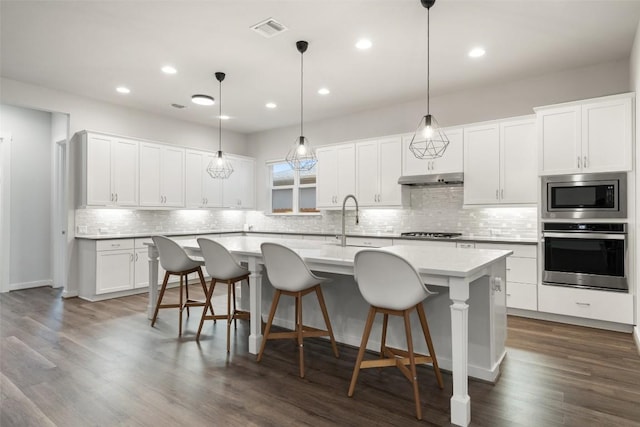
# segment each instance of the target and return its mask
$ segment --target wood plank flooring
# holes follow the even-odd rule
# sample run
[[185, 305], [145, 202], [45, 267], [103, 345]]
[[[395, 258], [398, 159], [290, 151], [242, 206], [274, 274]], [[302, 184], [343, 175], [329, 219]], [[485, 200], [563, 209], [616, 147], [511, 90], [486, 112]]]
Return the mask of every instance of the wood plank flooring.
[[[233, 333], [231, 354], [226, 355], [226, 321], [206, 322], [199, 345], [195, 340], [201, 309], [192, 309], [182, 339], [177, 338], [177, 311], [161, 310], [156, 328], [151, 328], [146, 317], [146, 294], [93, 303], [77, 299], [61, 300], [59, 290], [40, 288], [0, 294], [0, 426], [24, 426], [334, 426], [445, 426], [449, 425], [449, 402], [452, 387], [450, 375], [443, 372], [445, 387], [441, 392], [429, 367], [418, 368], [423, 406], [424, 421], [415, 420], [412, 389], [398, 369], [362, 370], [353, 399], [346, 396], [357, 350], [340, 345], [340, 359], [334, 359], [329, 343], [319, 339], [305, 339], [306, 379], [298, 378], [297, 350], [293, 341], [269, 341], [262, 363], [255, 363], [255, 356], [247, 353], [248, 322], [242, 321]], [[508, 354], [502, 366], [502, 376], [496, 386], [471, 380], [472, 426], [640, 426], [640, 359], [631, 335], [527, 319], [510, 317], [508, 323]], [[227, 298], [222, 294], [215, 296], [214, 305], [222, 313]]]

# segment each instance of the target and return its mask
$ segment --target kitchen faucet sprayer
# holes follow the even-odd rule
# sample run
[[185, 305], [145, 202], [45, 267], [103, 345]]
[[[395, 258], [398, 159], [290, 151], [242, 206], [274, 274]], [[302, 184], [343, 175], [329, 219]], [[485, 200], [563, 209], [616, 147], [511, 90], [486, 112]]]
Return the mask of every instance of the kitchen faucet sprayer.
[[342, 225], [341, 242], [341, 246], [346, 246], [345, 222], [345, 209], [347, 200], [350, 198], [354, 199], [356, 209], [355, 218], [355, 222], [357, 226], [359, 223], [359, 209], [358, 202], [355, 196], [351, 194], [344, 197], [342, 208]]

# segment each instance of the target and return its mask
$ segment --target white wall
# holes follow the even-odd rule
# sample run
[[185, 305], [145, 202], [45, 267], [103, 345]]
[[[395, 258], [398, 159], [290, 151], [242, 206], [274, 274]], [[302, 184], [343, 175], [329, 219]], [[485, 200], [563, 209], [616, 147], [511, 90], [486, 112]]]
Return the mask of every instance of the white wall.
[[640, 173], [637, 172], [640, 167], [640, 149], [638, 149], [638, 141], [640, 141], [640, 104], [639, 100], [640, 94], [640, 24], [639, 22], [630, 57], [630, 82], [631, 90], [636, 92], [635, 119], [636, 124], [635, 145], [635, 158], [636, 160], [634, 169], [636, 194], [635, 221], [632, 223], [635, 236], [635, 246], [636, 282], [635, 315], [636, 325], [634, 329], [634, 334], [637, 346], [640, 351], [640, 329], [638, 325], [640, 324], [640, 305], [638, 296], [640, 293], [640, 267], [638, 258], [640, 254], [640, 230], [638, 225], [640, 221]]
[[[521, 81], [509, 82], [496, 86], [458, 92], [431, 98], [431, 110], [442, 127], [529, 114], [533, 114], [533, 107], [624, 92], [629, 91], [629, 61], [623, 60], [538, 77]], [[305, 135], [314, 147], [345, 141], [414, 131], [420, 119], [425, 113], [425, 99], [419, 99], [413, 102], [386, 107], [321, 121], [305, 123]], [[266, 187], [266, 173], [261, 168], [267, 160], [282, 159], [299, 132], [299, 124], [291, 127], [256, 133], [249, 136], [250, 154], [257, 159], [257, 197], [258, 209], [265, 209], [267, 192], [260, 190]]]
[[51, 219], [51, 193], [52, 151], [51, 147], [52, 117], [50, 113], [0, 104], [0, 127], [2, 131], [11, 133], [12, 139], [10, 184], [11, 188], [10, 211], [11, 224], [9, 278], [10, 289], [52, 284]]

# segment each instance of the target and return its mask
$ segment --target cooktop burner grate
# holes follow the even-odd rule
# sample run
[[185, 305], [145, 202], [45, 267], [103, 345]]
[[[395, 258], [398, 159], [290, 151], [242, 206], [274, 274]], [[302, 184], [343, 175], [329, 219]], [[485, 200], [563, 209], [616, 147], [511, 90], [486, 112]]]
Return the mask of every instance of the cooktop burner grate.
[[406, 232], [401, 234], [401, 236], [406, 237], [415, 237], [436, 238], [451, 238], [458, 237], [462, 236], [462, 233], [437, 232], [436, 232]]

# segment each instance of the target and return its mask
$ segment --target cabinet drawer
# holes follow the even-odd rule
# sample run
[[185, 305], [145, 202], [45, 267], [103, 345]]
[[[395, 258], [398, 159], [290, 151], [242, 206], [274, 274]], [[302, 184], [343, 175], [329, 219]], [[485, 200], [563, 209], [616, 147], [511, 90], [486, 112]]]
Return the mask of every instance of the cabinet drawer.
[[476, 242], [476, 249], [491, 249], [510, 250], [514, 253], [510, 257], [537, 258], [537, 245], [533, 244], [528, 245], [520, 244], [498, 244], [492, 243]]
[[539, 311], [592, 319], [629, 324], [633, 324], [633, 295], [626, 293], [620, 293], [544, 285], [539, 285], [538, 290]]
[[524, 258], [514, 257], [513, 255], [508, 257], [506, 262], [507, 274], [507, 281], [510, 282], [526, 283], [531, 284], [537, 284], [537, 264], [535, 258]]
[[456, 243], [451, 241], [429, 240], [415, 240], [393, 239], [394, 245], [408, 245], [428, 247], [456, 247]]
[[134, 239], [115, 239], [113, 240], [100, 240], [96, 242], [96, 250], [99, 251], [115, 250], [119, 250], [134, 249]]
[[530, 310], [534, 311], [538, 309], [537, 296], [537, 285], [528, 283], [518, 283], [507, 281], [506, 299], [507, 307]]

